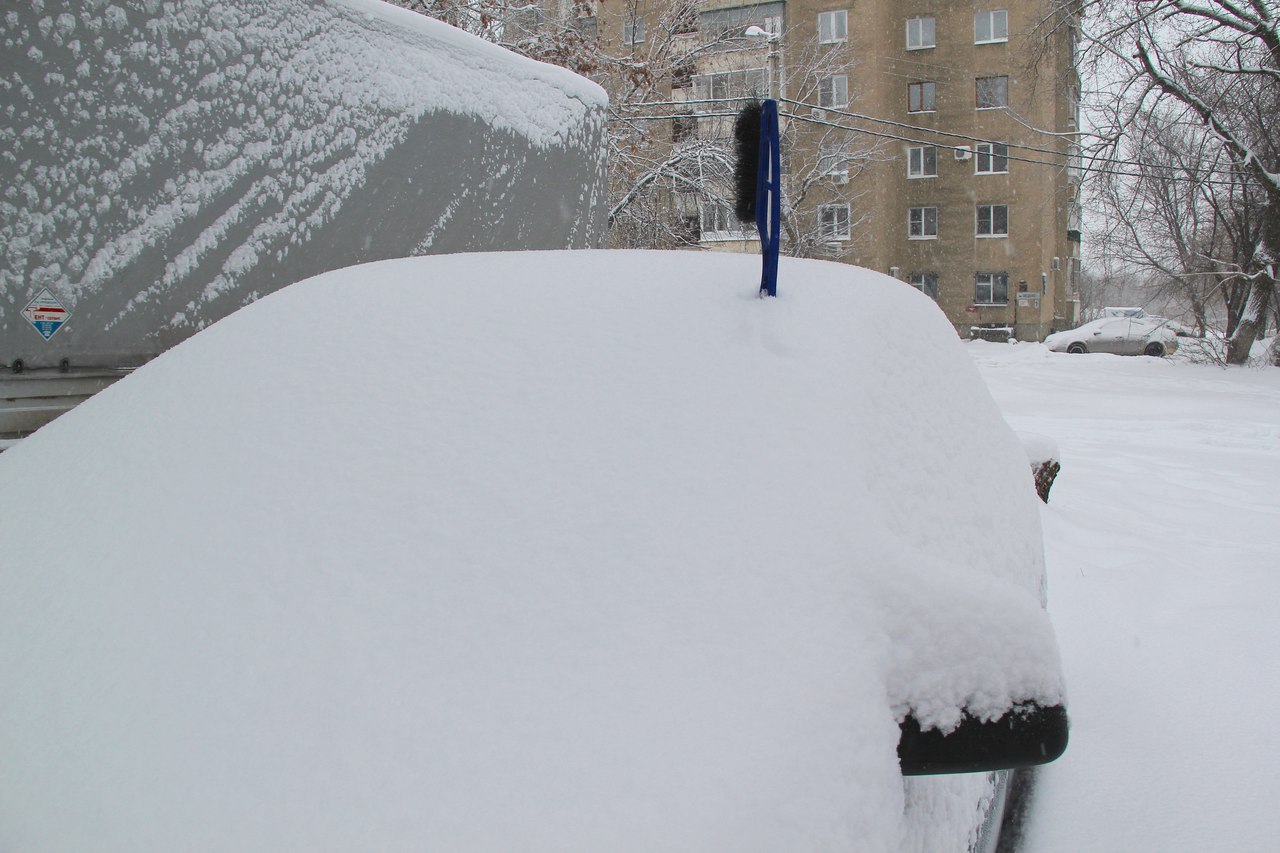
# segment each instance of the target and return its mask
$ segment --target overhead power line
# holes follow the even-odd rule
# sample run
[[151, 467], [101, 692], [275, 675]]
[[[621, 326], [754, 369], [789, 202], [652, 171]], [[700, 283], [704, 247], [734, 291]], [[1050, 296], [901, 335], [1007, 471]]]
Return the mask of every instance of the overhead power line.
[[[1148, 170], [1155, 169], [1176, 173], [1183, 171], [1176, 165], [1145, 163], [1139, 161], [1106, 159], [1102, 165], [1069, 164], [1070, 158], [1084, 155], [919, 126], [830, 107], [823, 107], [790, 99], [778, 99], [784, 103], [813, 111], [839, 115], [858, 120], [888, 125], [923, 134], [939, 135], [974, 143], [1000, 142], [1011, 151], [1004, 157], [1008, 160], [1058, 169], [1074, 169], [1082, 172], [1139, 179], [1145, 176], [1123, 168]], [[781, 114], [789, 119], [917, 145], [939, 147], [956, 150], [966, 146], [940, 144], [936, 141], [841, 124], [794, 112]], [[698, 104], [720, 104], [749, 102], [759, 99], [752, 97], [726, 98], [655, 102], [625, 105], [635, 109], [657, 107], [686, 107]], [[668, 120], [677, 118], [730, 117], [737, 113], [696, 111], [692, 113], [628, 117], [639, 120]], [[1170, 173], [1165, 179], [1183, 183], [1222, 186], [1239, 186], [1238, 182], [1210, 178], [1196, 179]], [[1054, 162], [1012, 154], [1013, 149], [1064, 158], [1062, 162]], [[1210, 173], [1223, 173], [1223, 169], [1212, 169]]]

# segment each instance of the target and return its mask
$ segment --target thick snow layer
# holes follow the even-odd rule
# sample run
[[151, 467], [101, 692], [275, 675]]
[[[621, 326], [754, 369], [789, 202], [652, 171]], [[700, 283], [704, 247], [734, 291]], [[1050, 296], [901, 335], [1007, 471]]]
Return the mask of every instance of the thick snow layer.
[[[281, 290], [209, 328], [0, 455], [0, 848], [7, 850], [131, 849], [740, 850], [963, 850], [976, 829], [987, 776], [902, 780], [896, 764], [897, 722], [910, 708], [928, 724], [950, 725], [962, 709], [994, 717], [1019, 700], [1062, 701], [1057, 650], [1042, 602], [1040, 515], [1025, 457], [946, 321], [930, 300], [890, 278], [838, 264], [784, 260], [779, 299], [757, 299], [758, 258], [717, 254], [562, 252], [440, 256], [351, 267]], [[363, 321], [369, 304], [384, 306], [376, 326]]]
[[[425, 116], [444, 113], [477, 119], [490, 130], [518, 134], [536, 147], [563, 146], [595, 136], [607, 98], [600, 87], [563, 69], [520, 57], [437, 21], [372, 0], [137, 0], [133, 2], [43, 0], [8, 5], [0, 18], [0, 179], [0, 297], [12, 294], [14, 313], [26, 304], [23, 295], [47, 286], [70, 305], [107, 286], [139, 294], [116, 316], [99, 320], [109, 327], [200, 271], [207, 288], [170, 312], [175, 325], [197, 324], [192, 314], [265, 262], [294, 250], [334, 220], [350, 195]], [[164, 255], [164, 268], [140, 281], [116, 281], [116, 277], [159, 252]], [[379, 229], [377, 221], [350, 226]]]
[[1280, 370], [1222, 369], [1161, 359], [1051, 353], [1038, 344], [1000, 345], [966, 344], [1012, 425], [1055, 437], [1062, 449], [1063, 469], [1043, 510], [1051, 594], [1049, 599], [1071, 691], [1072, 745], [1062, 760], [1038, 770], [1038, 787], [1025, 849], [1029, 853], [1078, 853], [1082, 851], [1220, 851], [1270, 853], [1280, 837], [1280, 742], [1274, 714], [1280, 702], [1280, 621], [1275, 614], [1280, 588]]

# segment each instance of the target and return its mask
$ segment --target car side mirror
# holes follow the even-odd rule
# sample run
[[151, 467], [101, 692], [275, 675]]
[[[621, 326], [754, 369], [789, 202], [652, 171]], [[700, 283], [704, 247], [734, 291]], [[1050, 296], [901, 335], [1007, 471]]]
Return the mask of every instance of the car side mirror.
[[966, 713], [957, 727], [946, 734], [937, 729], [922, 730], [918, 721], [909, 715], [900, 725], [899, 758], [903, 776], [982, 772], [1035, 766], [1053, 761], [1062, 755], [1067, 746], [1069, 725], [1065, 708], [1061, 705], [1049, 706], [1031, 704], [1015, 707], [995, 721], [983, 721]]

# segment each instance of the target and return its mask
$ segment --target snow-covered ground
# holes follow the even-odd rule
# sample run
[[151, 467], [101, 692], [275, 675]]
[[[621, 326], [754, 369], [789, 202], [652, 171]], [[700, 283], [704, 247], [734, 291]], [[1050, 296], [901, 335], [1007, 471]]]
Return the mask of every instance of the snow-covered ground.
[[1043, 346], [970, 343], [968, 348], [1013, 427], [1056, 439], [1064, 466], [1043, 514], [1049, 574], [1049, 604], [1062, 648], [1073, 728], [1071, 746], [1062, 760], [1043, 769], [1026, 853], [1097, 851], [1270, 851], [1280, 837], [1280, 742], [1276, 719], [1280, 692], [1280, 369], [1222, 369], [1163, 360], [1049, 353]]

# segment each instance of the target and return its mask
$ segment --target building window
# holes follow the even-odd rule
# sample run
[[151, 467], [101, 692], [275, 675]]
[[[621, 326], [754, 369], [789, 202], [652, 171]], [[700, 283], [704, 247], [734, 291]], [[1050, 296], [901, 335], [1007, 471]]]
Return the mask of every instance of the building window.
[[848, 34], [847, 27], [847, 11], [842, 9], [837, 11], [823, 12], [818, 14], [818, 42], [824, 44], [846, 42]]
[[696, 67], [693, 62], [687, 61], [680, 61], [672, 66], [672, 88], [677, 89], [686, 88], [691, 86]]
[[819, 207], [819, 222], [821, 239], [830, 241], [837, 240], [847, 240], [850, 236], [850, 207], [846, 203], [836, 205], [823, 205]]
[[[764, 98], [768, 96], [768, 69], [758, 68], [698, 75], [693, 78], [694, 100], [705, 102], [714, 100], [719, 101], [734, 98]], [[732, 116], [715, 115], [700, 118], [697, 133], [699, 139], [714, 139], [732, 137], [734, 120]], [[694, 103], [693, 110], [699, 113], [714, 113], [724, 111], [722, 105], [711, 103]]]
[[624, 43], [629, 45], [640, 44], [644, 42], [646, 34], [644, 18], [629, 18], [624, 21]]
[[1008, 145], [1004, 143], [990, 142], [981, 142], [976, 145], [975, 174], [992, 174], [1008, 172]]
[[672, 126], [672, 141], [678, 143], [696, 139], [697, 135], [697, 119], [691, 116], [678, 116], [673, 119]]
[[706, 242], [741, 240], [749, 239], [743, 223], [739, 221], [731, 207], [725, 204], [713, 202], [704, 202], [699, 205], [701, 240]]
[[907, 148], [908, 160], [908, 178], [937, 177], [937, 150], [935, 146], [917, 146]]
[[1082, 206], [1077, 202], [1071, 202], [1068, 207], [1068, 223], [1067, 239], [1072, 242], [1081, 243], [1082, 218]]
[[937, 224], [937, 207], [932, 207], [909, 208], [909, 239], [935, 239], [938, 233]]
[[847, 75], [835, 75], [821, 78], [819, 82], [819, 106], [826, 108], [843, 107], [848, 104], [848, 92]]
[[936, 47], [935, 30], [935, 17], [922, 17], [906, 20], [906, 46], [909, 51]]
[[908, 84], [908, 112], [932, 112], [936, 110], [935, 89], [935, 82], [917, 82]]
[[[705, 10], [698, 13], [698, 26], [705, 51], [715, 53], [741, 50], [748, 45], [742, 34], [750, 26], [759, 26], [769, 34], [776, 36], [781, 34], [785, 4], [779, 0], [746, 6]], [[751, 45], [758, 48], [762, 45]]]
[[976, 78], [976, 109], [986, 109], [1004, 107], [1008, 105], [1008, 76], [995, 76], [993, 77]]
[[980, 237], [1008, 237], [1008, 205], [977, 205], [976, 210], [976, 235]]
[[596, 41], [598, 34], [598, 24], [597, 19], [593, 16], [577, 17], [573, 22], [573, 27], [585, 41]]
[[696, 6], [688, 5], [675, 10], [675, 14], [671, 29], [673, 35], [695, 34], [698, 30], [699, 22]]
[[937, 273], [927, 272], [925, 273], [913, 273], [908, 276], [908, 280], [909, 284], [936, 301], [939, 299], [938, 277]]
[[850, 144], [846, 141], [837, 143], [821, 143], [819, 151], [818, 170], [821, 175], [847, 179], [848, 173], [848, 164]]
[[763, 97], [768, 91], [768, 74], [767, 69], [760, 68], [700, 75], [693, 79], [696, 98], [700, 100], [719, 100], [740, 97]]
[[978, 305], [1004, 305], [1008, 303], [1008, 273], [977, 273], [975, 281], [975, 288], [974, 303]]
[[1006, 10], [994, 10], [992, 11], [979, 11], [975, 13], [975, 21], [974, 28], [976, 44], [1008, 42], [1008, 22]]

